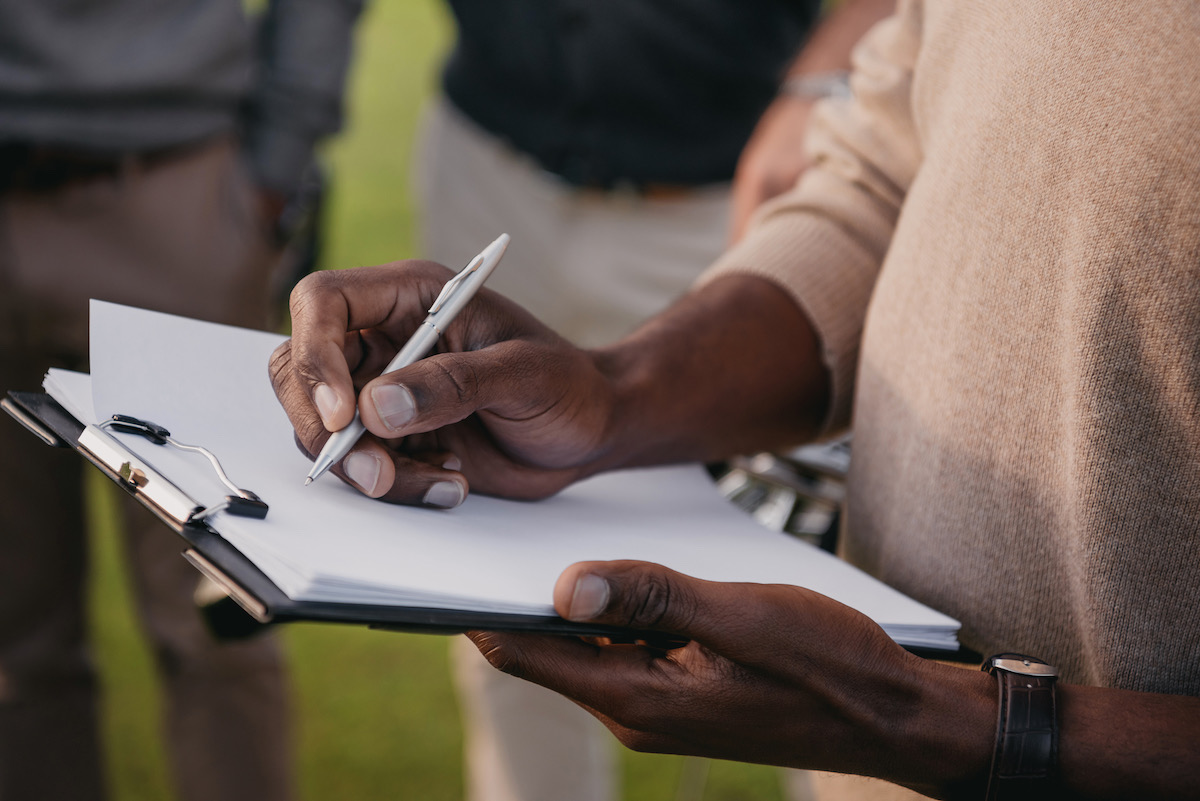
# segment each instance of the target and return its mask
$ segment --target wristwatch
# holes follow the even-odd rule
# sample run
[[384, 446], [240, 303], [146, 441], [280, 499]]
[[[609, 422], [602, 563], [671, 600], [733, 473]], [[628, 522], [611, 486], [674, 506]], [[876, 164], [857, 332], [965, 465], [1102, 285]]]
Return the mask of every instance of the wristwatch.
[[1055, 688], [1058, 670], [1038, 659], [1020, 654], [1004, 653], [986, 659], [980, 668], [998, 679], [999, 704], [995, 749], [985, 799], [989, 801], [1033, 801], [1054, 798], [1057, 785], [1058, 751], [1058, 727]]
[[813, 101], [828, 98], [848, 98], [852, 96], [849, 84], [849, 71], [834, 71], [832, 72], [812, 73], [787, 77], [780, 88], [780, 94], [790, 96], [809, 101]]

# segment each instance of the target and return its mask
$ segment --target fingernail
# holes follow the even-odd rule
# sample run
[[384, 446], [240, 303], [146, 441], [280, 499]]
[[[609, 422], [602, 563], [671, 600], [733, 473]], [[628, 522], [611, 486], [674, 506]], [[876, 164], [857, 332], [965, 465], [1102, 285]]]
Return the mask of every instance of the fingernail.
[[441, 481], [431, 486], [423, 498], [423, 502], [428, 505], [444, 508], [451, 508], [460, 505], [466, 497], [463, 488], [457, 481]]
[[452, 454], [443, 462], [442, 467], [444, 470], [457, 471], [461, 470], [462, 465], [461, 461], [457, 456]]
[[415, 401], [410, 391], [402, 385], [383, 385], [371, 389], [371, 398], [378, 414], [386, 425], [391, 429], [395, 430], [411, 421], [416, 416], [416, 408]]
[[609, 586], [605, 580], [593, 574], [584, 574], [576, 582], [567, 618], [576, 621], [584, 621], [592, 619], [606, 608], [609, 598]]
[[341, 401], [336, 392], [326, 384], [322, 383], [315, 386], [313, 397], [319, 414], [326, 429], [331, 431], [335, 430], [332, 423], [335, 414], [340, 407]]
[[369, 454], [360, 452], [353, 452], [344, 460], [344, 469], [347, 477], [365, 493], [374, 496], [380, 473], [380, 466], [378, 458]]

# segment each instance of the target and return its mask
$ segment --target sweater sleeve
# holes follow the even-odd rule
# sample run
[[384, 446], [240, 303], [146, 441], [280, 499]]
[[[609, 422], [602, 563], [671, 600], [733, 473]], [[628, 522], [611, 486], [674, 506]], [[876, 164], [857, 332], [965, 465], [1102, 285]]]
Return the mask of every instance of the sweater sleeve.
[[875, 26], [855, 49], [851, 99], [824, 101], [816, 107], [805, 143], [814, 162], [792, 191], [763, 205], [746, 237], [724, 255], [699, 278], [699, 285], [731, 273], [753, 274], [775, 282], [788, 291], [810, 320], [821, 342], [823, 358], [833, 380], [826, 431], [848, 426], [859, 346], [867, 307], [906, 193], [922, 159], [912, 112], [912, 75], [920, 44], [921, 12], [919, 0], [902, 0], [896, 14]]
[[260, 30], [258, 82], [248, 110], [246, 141], [249, 160], [258, 180], [265, 186], [287, 193], [295, 190], [311, 160], [314, 146], [321, 137], [338, 131], [342, 124], [342, 104], [351, 51], [353, 28], [361, 10], [362, 0], [271, 0]]

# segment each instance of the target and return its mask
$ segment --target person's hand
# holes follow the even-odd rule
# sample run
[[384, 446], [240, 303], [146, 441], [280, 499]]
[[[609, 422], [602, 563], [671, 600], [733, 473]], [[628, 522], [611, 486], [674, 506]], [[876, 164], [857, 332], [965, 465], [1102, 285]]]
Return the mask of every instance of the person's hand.
[[259, 186], [256, 193], [259, 216], [265, 229], [274, 234], [287, 203], [287, 197], [281, 192], [265, 187]]
[[753, 213], [766, 201], [792, 188], [801, 174], [810, 164], [803, 145], [807, 124], [815, 101], [789, 95], [780, 95], [762, 116], [739, 158], [733, 182], [730, 228], [730, 243], [736, 243], [743, 237]]
[[394, 502], [449, 507], [460, 504], [469, 490], [520, 498], [545, 497], [578, 478], [601, 447], [611, 405], [610, 386], [592, 357], [563, 340], [518, 306], [484, 288], [447, 328], [434, 354], [392, 374], [378, 375], [419, 324], [452, 272], [432, 262], [411, 261], [372, 268], [314, 273], [298, 284], [291, 297], [293, 336], [272, 355], [269, 372], [277, 395], [296, 430], [297, 444], [313, 457], [331, 433], [351, 423], [357, 405], [368, 433], [333, 471], [370, 496]]
[[990, 765], [996, 715], [995, 681], [986, 675], [927, 662], [901, 649], [869, 618], [820, 594], [794, 586], [714, 583], [691, 578], [657, 565], [638, 562], [584, 562], [567, 568], [554, 591], [555, 610], [568, 620], [663, 633], [690, 640], [687, 646], [668, 651], [541, 635], [476, 632], [468, 635], [495, 667], [564, 694], [592, 712], [627, 746], [642, 751], [689, 754], [761, 763], [873, 775], [940, 795], [982, 781]]

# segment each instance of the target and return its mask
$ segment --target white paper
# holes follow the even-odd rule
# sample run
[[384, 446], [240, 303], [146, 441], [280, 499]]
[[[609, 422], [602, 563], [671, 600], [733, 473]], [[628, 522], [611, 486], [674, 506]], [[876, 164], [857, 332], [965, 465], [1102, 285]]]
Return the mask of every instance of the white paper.
[[[904, 644], [953, 647], [958, 624], [822, 551], [786, 535], [766, 530], [719, 495], [703, 469], [695, 465], [609, 473], [574, 485], [551, 499], [531, 504], [472, 495], [462, 506], [446, 512], [397, 506], [366, 498], [330, 474], [306, 488], [303, 483], [311, 463], [296, 449], [291, 426], [273, 394], [267, 372], [268, 357], [284, 337], [92, 301], [92, 412], [80, 398], [85, 377], [55, 372], [46, 385], [53, 396], [71, 398], [72, 409], [105, 418], [116, 412], [144, 418], [167, 428], [177, 440], [212, 449], [234, 482], [261, 495], [271, 506], [266, 521], [218, 515], [212, 525], [294, 600], [388, 604], [551, 615], [552, 589], [561, 569], [580, 560], [637, 559], [657, 562], [687, 574], [711, 580], [796, 584], [824, 593], [869, 615]], [[136, 436], [118, 435], [124, 444], [167, 476], [200, 504], [212, 504], [226, 493], [203, 458], [154, 445]]]

